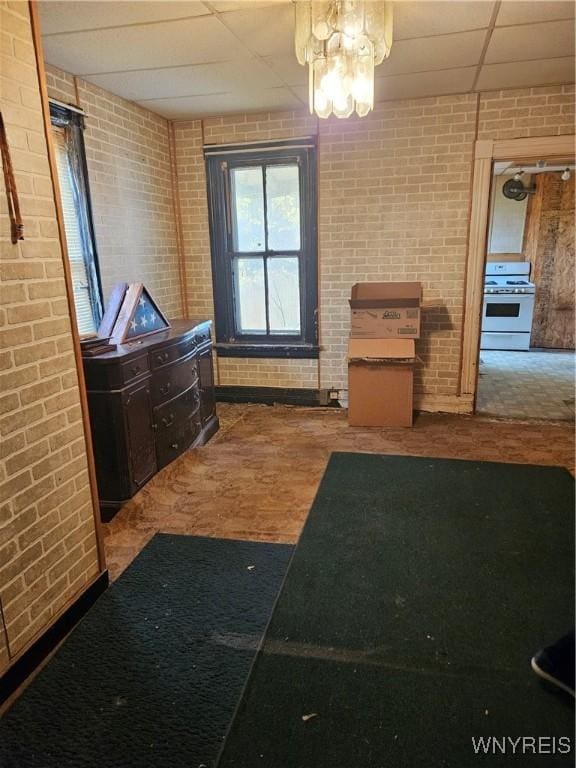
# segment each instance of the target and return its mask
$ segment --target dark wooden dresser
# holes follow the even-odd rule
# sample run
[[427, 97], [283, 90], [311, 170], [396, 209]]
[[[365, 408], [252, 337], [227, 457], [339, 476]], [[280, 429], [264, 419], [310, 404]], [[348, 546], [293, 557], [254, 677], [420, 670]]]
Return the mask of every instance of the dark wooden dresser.
[[217, 431], [212, 354], [211, 321], [175, 320], [171, 329], [117, 347], [115, 351], [92, 357], [83, 357], [102, 519], [106, 521], [158, 471], [190, 447], [203, 444]]

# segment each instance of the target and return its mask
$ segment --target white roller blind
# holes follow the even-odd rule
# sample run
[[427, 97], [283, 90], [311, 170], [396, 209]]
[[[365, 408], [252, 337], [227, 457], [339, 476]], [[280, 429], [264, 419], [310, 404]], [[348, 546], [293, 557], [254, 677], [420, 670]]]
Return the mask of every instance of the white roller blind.
[[80, 335], [95, 333], [96, 329], [92, 309], [89, 284], [83, 248], [83, 243], [77, 209], [75, 203], [72, 184], [70, 163], [67, 150], [65, 133], [63, 127], [53, 126], [53, 132], [64, 221], [71, 274], [78, 331]]

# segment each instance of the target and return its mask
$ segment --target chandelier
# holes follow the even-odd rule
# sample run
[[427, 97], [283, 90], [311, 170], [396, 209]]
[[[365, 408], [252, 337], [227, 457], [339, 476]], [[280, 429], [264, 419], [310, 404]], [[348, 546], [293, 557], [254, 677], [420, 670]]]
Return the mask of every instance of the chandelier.
[[310, 111], [325, 119], [333, 114], [340, 118], [349, 117], [354, 111], [361, 117], [366, 115], [372, 110], [374, 102], [374, 67], [379, 64], [389, 55], [392, 42], [392, 3], [381, 0], [295, 0], [295, 47], [298, 63], [309, 66], [309, 97]]

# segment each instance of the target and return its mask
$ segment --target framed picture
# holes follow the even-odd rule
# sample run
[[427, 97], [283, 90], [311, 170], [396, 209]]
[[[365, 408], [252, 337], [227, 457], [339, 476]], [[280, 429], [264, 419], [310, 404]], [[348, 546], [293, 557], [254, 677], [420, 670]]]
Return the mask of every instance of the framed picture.
[[126, 343], [136, 339], [166, 330], [170, 328], [170, 324], [148, 292], [143, 283], [132, 283], [128, 286], [111, 335], [114, 342], [119, 343]]

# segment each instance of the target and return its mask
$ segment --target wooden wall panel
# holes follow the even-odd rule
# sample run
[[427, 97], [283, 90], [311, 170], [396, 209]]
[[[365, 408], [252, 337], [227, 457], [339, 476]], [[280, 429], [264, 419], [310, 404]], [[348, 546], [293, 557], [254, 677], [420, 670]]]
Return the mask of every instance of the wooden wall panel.
[[537, 188], [527, 233], [527, 255], [533, 263], [533, 278], [536, 285], [536, 298], [531, 343], [533, 347], [574, 349], [575, 343], [574, 248], [574, 213], [575, 193], [574, 174], [568, 182], [562, 181], [559, 173], [545, 173], [537, 176]]

